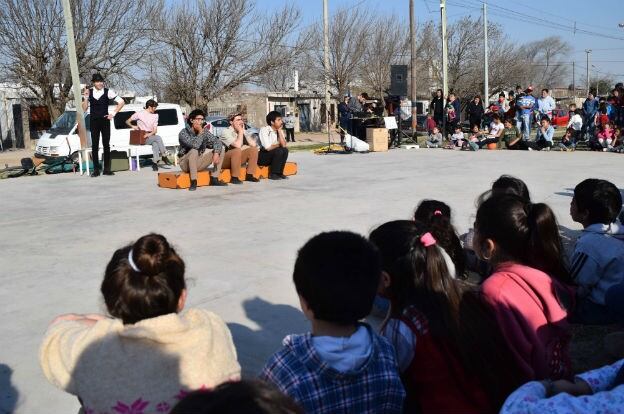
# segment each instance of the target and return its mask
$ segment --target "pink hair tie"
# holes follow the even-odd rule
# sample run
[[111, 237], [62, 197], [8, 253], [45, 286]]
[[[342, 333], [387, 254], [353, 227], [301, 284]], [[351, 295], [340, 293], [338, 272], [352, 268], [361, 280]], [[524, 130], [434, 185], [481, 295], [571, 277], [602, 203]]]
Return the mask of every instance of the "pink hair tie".
[[439, 210], [435, 210], [433, 214], [435, 215], [433, 216], [443, 215], [441, 211]]
[[436, 239], [432, 236], [430, 232], [427, 232], [420, 237], [420, 242], [424, 245], [422, 246], [428, 247], [432, 246], [436, 244]]

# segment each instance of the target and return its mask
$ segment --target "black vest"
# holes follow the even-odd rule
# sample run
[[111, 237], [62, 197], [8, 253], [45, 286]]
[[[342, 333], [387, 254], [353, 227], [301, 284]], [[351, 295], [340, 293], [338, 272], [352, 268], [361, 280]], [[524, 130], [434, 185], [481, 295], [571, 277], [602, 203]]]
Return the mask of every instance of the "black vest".
[[108, 95], [108, 88], [104, 88], [104, 92], [102, 96], [98, 99], [94, 99], [93, 93], [94, 89], [91, 87], [89, 94], [89, 101], [90, 111], [91, 117], [105, 117], [108, 113], [109, 100]]

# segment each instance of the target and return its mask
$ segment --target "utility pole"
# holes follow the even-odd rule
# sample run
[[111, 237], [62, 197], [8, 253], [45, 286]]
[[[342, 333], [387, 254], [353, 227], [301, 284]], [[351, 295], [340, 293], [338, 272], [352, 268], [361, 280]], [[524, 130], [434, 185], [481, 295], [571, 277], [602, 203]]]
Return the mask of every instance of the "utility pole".
[[84, 119], [84, 112], [82, 108], [82, 96], [80, 86], [80, 82], [76, 52], [72, 17], [70, 4], [70, 0], [62, 0], [62, 4], [65, 22], [68, 50], [68, 59], [70, 64], [70, 68], [73, 86], [73, 92], [75, 104], [77, 112], [78, 134], [80, 138], [81, 148], [83, 152], [83, 158], [88, 164], [88, 160], [86, 156], [86, 148], [87, 144], [86, 135], [86, 131]]
[[485, 109], [489, 104], [489, 69], [488, 36], [487, 13], [487, 4], [485, 0], [484, 0], [483, 5], [483, 13], [484, 35], [484, 99], [482, 103]]
[[591, 49], [587, 49], [585, 50], [586, 56], [586, 65], [587, 63], [586, 70], [586, 76], [587, 90], [587, 94], [589, 94], [590, 88], [589, 66], [589, 56], [592, 51]]
[[[447, 23], [446, 12], [446, 0], [440, 0], [441, 21], [442, 39], [442, 61], [443, 83], [443, 104], [444, 108], [443, 110], [444, 112], [446, 107], [445, 100], [447, 99], [448, 91], [448, 75], [447, 71], [448, 61], [447, 35], [446, 30]], [[442, 132], [445, 139], [446, 137], [446, 114], [444, 113], [442, 124]]]
[[441, 19], [442, 41], [442, 61], [443, 83], [443, 96], [445, 100], [447, 98], [448, 90], [448, 83], [447, 72], [448, 60], [447, 37], [447, 29], [446, 6], [446, 0], [440, 0]]
[[325, 83], [325, 103], [326, 121], [327, 127], [328, 137], [330, 137], [330, 102], [329, 79], [329, 35], [328, 12], [328, 0], [323, 0], [323, 20], [324, 42], [324, 61]]
[[411, 62], [410, 75], [411, 89], [410, 93], [411, 107], [411, 114], [412, 120], [411, 124], [412, 132], [412, 137], [415, 137], [416, 133], [417, 119], [417, 110], [416, 101], [417, 97], [416, 78], [416, 32], [415, 23], [414, 0], [410, 0], [409, 3], [410, 36]]
[[573, 96], [576, 97], [575, 79], [575, 63], [573, 60], [572, 65], [572, 84]]

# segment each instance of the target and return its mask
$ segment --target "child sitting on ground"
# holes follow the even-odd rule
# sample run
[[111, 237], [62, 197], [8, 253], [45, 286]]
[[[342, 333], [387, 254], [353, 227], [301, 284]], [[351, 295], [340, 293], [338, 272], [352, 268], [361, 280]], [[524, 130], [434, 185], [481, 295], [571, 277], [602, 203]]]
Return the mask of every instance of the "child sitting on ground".
[[168, 412], [184, 393], [201, 388], [212, 388], [224, 382], [240, 379], [240, 370], [230, 332], [224, 322], [215, 314], [198, 308], [183, 311], [187, 297], [184, 262], [163, 235], [149, 234], [116, 251], [107, 265], [101, 291], [111, 318], [100, 315], [86, 315], [68, 314], [57, 317], [48, 329], [39, 352], [40, 363], [46, 378], [56, 386], [78, 397], [85, 413], [123, 412], [124, 407], [139, 407], [135, 412]]
[[427, 148], [439, 148], [442, 143], [443, 139], [442, 133], [440, 133], [440, 131], [438, 127], [437, 126], [433, 128], [432, 133], [428, 138], [426, 144]]
[[462, 150], [467, 150], [476, 151], [480, 149], [478, 144], [483, 134], [480, 130], [479, 125], [473, 125], [470, 136], [462, 142]]
[[572, 382], [566, 380], [531, 382], [525, 384], [509, 396], [499, 414], [528, 414], [599, 413], [619, 413], [624, 405], [624, 359], [616, 363], [577, 375]]
[[570, 104], [569, 121], [567, 125], [567, 129], [573, 129], [572, 140], [573, 147], [575, 147], [576, 143], [582, 140], [582, 130], [583, 124], [582, 109], [576, 109], [576, 105]]
[[173, 409], [169, 414], [304, 414], [303, 410], [290, 398], [268, 384], [258, 380], [244, 380], [242, 381], [225, 383], [212, 390], [202, 390], [196, 391], [184, 397]]
[[577, 322], [591, 324], [608, 324], [618, 320], [605, 305], [605, 294], [609, 288], [623, 281], [624, 277], [624, 227], [616, 221], [622, 207], [622, 197], [617, 187], [608, 181], [597, 179], [587, 179], [578, 184], [574, 190], [574, 195], [570, 207], [570, 214], [573, 220], [581, 224], [585, 228], [576, 244], [574, 253], [571, 260], [571, 276], [578, 286], [577, 293], [578, 302], [574, 316]]
[[614, 149], [612, 145], [614, 140], [614, 132], [611, 127], [611, 122], [606, 122], [599, 130], [596, 137], [598, 142], [602, 148], [603, 151]]
[[422, 200], [416, 208], [414, 215], [414, 220], [423, 224], [430, 229], [431, 233], [435, 237], [439, 244], [449, 256], [452, 261], [453, 269], [451, 270], [449, 265], [449, 270], [453, 278], [466, 279], [466, 257], [459, 238], [455, 229], [451, 221], [451, 208], [446, 204], [437, 200]]
[[313, 237], [299, 250], [294, 269], [293, 278], [303, 313], [311, 321], [312, 333], [288, 336], [283, 340], [284, 347], [270, 358], [261, 374], [261, 378], [273, 384], [300, 404], [306, 413], [324, 414], [337, 413], [402, 413], [405, 392], [399, 375], [392, 345], [384, 338], [374, 333], [371, 327], [359, 321], [369, 314], [381, 279], [381, 267], [379, 253], [365, 238], [349, 232], [327, 232]]
[[460, 147], [462, 146], [462, 142], [464, 139], [464, 134], [463, 134], [461, 125], [456, 125], [454, 129], [454, 132], [451, 137], [452, 144], [451, 148]]
[[504, 129], [502, 135], [502, 139], [505, 145], [508, 150], [526, 150], [529, 148], [526, 144], [522, 139], [522, 135], [516, 125], [514, 120], [508, 118], [503, 121]]
[[371, 233], [370, 239], [379, 249], [382, 257], [383, 277], [379, 292], [391, 301], [389, 318], [382, 328], [382, 334], [393, 343], [399, 367], [407, 392], [405, 413], [435, 414], [440, 413], [496, 413], [505, 397], [521, 381], [495, 321], [479, 301], [477, 293], [461, 280], [455, 279], [450, 275], [444, 250], [426, 226], [419, 222], [399, 220], [383, 224]]
[[574, 151], [575, 149], [575, 136], [576, 132], [573, 128], [569, 127], [566, 131], [559, 144], [560, 149], [564, 151], [570, 151], [568, 150]]
[[516, 363], [521, 367], [524, 381], [568, 378], [571, 372], [571, 363], [568, 350], [570, 331], [568, 320], [568, 310], [574, 301], [572, 290], [568, 287], [570, 280], [563, 257], [563, 251], [557, 222], [553, 211], [545, 204], [528, 202], [517, 196], [509, 194], [493, 194], [485, 199], [479, 206], [476, 217], [473, 246], [478, 257], [489, 262], [495, 271], [481, 284], [481, 296], [496, 318]]
[[486, 137], [479, 140], [478, 144], [480, 148], [482, 148], [490, 144], [498, 144], [502, 136], [504, 126], [502, 122], [498, 113], [494, 113], [492, 116], [492, 121], [490, 125], [490, 130]]

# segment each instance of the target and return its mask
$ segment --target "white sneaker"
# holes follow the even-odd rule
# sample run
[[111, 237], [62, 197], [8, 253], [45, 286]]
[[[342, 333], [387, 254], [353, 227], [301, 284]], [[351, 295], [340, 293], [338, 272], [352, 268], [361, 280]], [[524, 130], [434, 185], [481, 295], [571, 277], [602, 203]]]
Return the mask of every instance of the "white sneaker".
[[603, 152], [607, 152], [607, 148], [603, 148], [602, 150]]
[[528, 146], [528, 151], [533, 151], [533, 148], [529, 147]]

